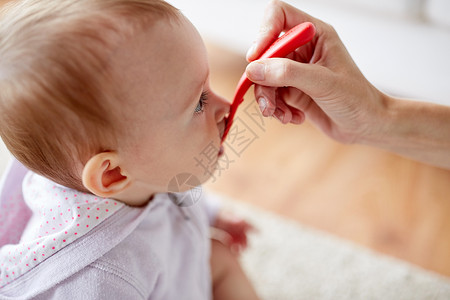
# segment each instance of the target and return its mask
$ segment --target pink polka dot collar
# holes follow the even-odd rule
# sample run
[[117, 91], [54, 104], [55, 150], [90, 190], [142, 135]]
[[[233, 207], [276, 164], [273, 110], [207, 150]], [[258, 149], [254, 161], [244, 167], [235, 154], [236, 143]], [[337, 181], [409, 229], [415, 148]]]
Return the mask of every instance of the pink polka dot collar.
[[[28, 223], [25, 228], [18, 243], [5, 245], [0, 248], [0, 287], [4, 286], [41, 263], [61, 249], [85, 235], [125, 205], [112, 199], [101, 198], [91, 194], [82, 193], [59, 185], [39, 175], [29, 172], [25, 177], [22, 188], [24, 201], [32, 213]], [[0, 234], [7, 234], [5, 231]]]

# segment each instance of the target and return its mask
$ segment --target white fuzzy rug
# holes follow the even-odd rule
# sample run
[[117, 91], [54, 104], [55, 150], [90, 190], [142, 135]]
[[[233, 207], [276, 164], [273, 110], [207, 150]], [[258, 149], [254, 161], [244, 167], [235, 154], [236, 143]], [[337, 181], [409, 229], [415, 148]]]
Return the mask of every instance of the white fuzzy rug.
[[234, 202], [228, 200], [223, 203], [232, 210], [246, 218], [260, 231], [251, 235], [249, 248], [242, 256], [242, 264], [262, 299], [269, 300], [330, 299], [381, 299], [386, 300], [393, 299], [397, 300], [402, 299], [408, 300], [419, 299], [450, 299], [450, 278], [443, 277], [394, 258], [384, 256], [352, 243], [322, 232], [298, 224], [252, 206]]
[[[267, 300], [334, 299], [373, 299], [394, 300], [450, 299], [450, 278], [445, 278], [396, 259], [380, 255], [367, 249], [319, 231], [301, 225], [255, 207], [228, 200], [224, 200], [225, 207], [246, 218], [258, 229], [258, 233], [254, 233], [250, 237], [248, 250], [244, 252], [241, 258], [243, 266], [262, 299]], [[8, 154], [0, 140], [0, 176], [8, 160]]]

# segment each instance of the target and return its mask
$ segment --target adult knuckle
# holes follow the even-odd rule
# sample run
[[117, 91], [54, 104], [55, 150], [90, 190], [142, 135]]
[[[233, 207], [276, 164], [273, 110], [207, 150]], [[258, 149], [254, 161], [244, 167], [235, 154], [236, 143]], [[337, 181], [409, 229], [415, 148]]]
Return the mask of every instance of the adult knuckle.
[[273, 63], [275, 64], [270, 64], [266, 69], [266, 77], [269, 82], [279, 85], [277, 84], [284, 82], [285, 74], [284, 75], [285, 72], [283, 64]]
[[333, 36], [337, 35], [337, 31], [335, 29], [331, 24], [327, 23], [324, 22], [323, 28], [325, 33], [328, 35]]
[[281, 6], [282, 2], [283, 1], [277, 0], [270, 0], [268, 4], [268, 7], [276, 7]]
[[262, 25], [261, 25], [259, 29], [259, 34], [264, 36], [265, 35], [266, 35], [272, 32], [273, 30], [273, 25], [271, 23], [267, 23]]
[[279, 78], [287, 85], [291, 80], [291, 79], [295, 77], [295, 70], [293, 64], [286, 61], [284, 61], [283, 64], [283, 71], [280, 76], [283, 78]]
[[283, 97], [283, 98], [286, 104], [290, 106], [296, 108], [300, 108], [298, 107], [299, 102], [297, 98], [293, 97], [293, 95], [287, 94]]

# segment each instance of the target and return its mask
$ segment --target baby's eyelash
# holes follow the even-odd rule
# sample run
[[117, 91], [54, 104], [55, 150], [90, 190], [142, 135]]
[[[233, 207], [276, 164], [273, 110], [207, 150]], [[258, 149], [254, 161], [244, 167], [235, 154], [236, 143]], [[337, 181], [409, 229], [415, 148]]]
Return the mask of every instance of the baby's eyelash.
[[198, 103], [194, 111], [196, 115], [197, 114], [201, 114], [204, 110], [205, 106], [207, 105], [208, 95], [208, 91], [203, 91], [201, 95]]

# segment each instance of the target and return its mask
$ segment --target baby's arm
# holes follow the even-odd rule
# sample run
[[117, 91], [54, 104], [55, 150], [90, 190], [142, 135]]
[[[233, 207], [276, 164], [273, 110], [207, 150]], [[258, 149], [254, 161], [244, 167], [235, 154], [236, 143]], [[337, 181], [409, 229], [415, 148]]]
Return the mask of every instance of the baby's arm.
[[244, 220], [227, 211], [222, 208], [221, 200], [217, 196], [210, 194], [206, 194], [202, 201], [208, 214], [211, 226], [215, 229], [212, 234], [210, 264], [211, 268], [213, 295], [215, 300], [225, 299], [248, 300], [259, 299], [253, 287], [241, 267], [236, 254], [242, 249], [247, 246], [247, 231], [254, 228]]
[[215, 221], [214, 228], [219, 229], [222, 233], [221, 237], [221, 241], [227, 245], [234, 254], [238, 254], [241, 251], [247, 247], [247, 235], [249, 231], [254, 230], [254, 227], [245, 220], [228, 211], [221, 210], [217, 216]]
[[236, 300], [255, 300], [259, 299], [251, 283], [242, 269], [235, 255], [231, 252], [229, 248], [219, 241], [212, 239], [211, 242], [211, 255], [210, 259], [212, 279], [213, 289], [213, 296], [214, 300], [220, 300], [222, 299], [227, 300], [231, 299]]
[[209, 218], [210, 225], [213, 229], [212, 237], [221, 240], [221, 242], [230, 247], [233, 253], [238, 253], [247, 247], [247, 235], [249, 231], [254, 229], [252, 225], [242, 218], [229, 211], [223, 209], [221, 199], [215, 195], [207, 193], [204, 198], [203, 202]]

